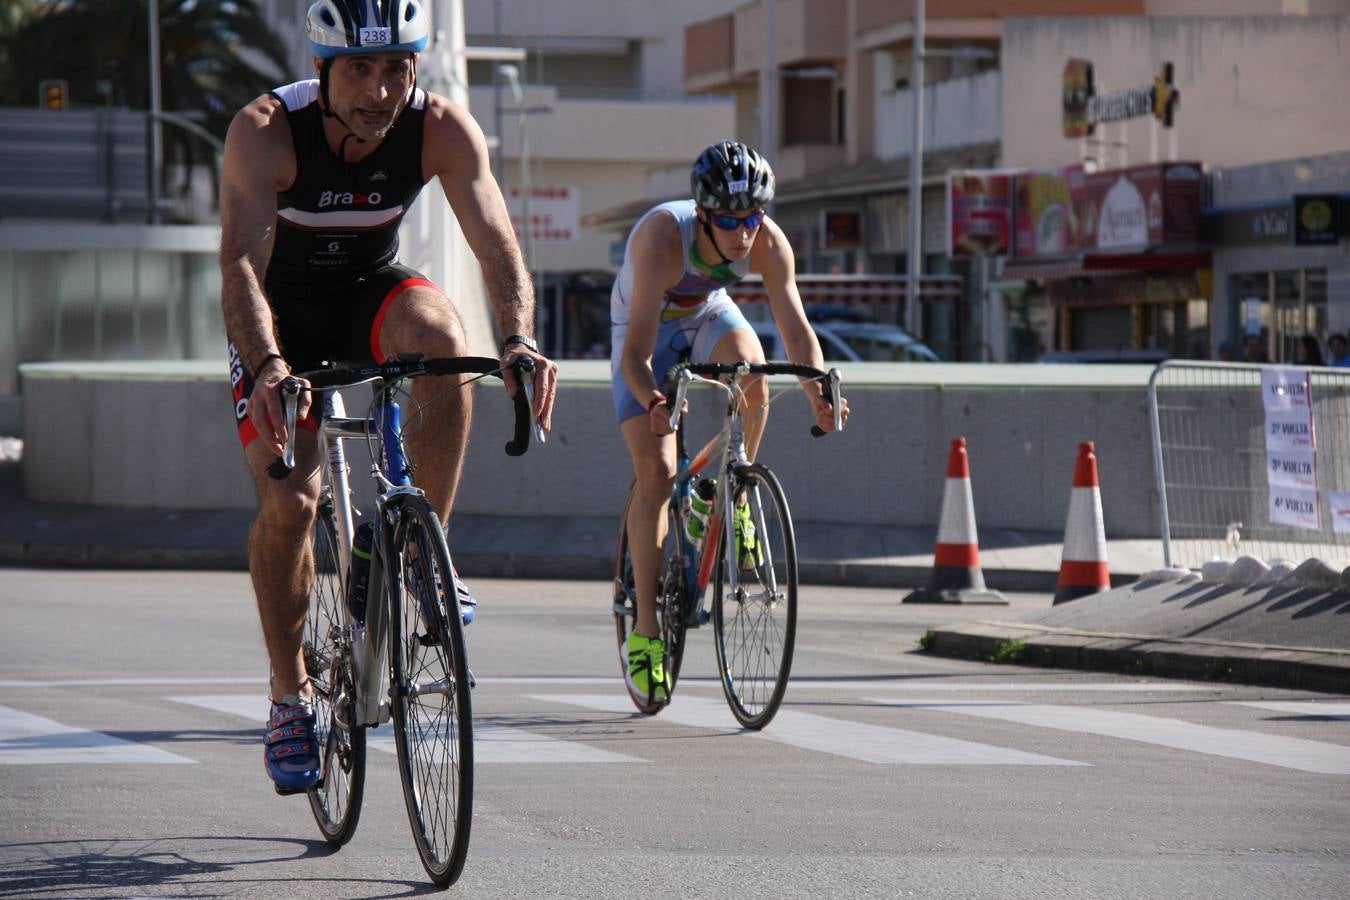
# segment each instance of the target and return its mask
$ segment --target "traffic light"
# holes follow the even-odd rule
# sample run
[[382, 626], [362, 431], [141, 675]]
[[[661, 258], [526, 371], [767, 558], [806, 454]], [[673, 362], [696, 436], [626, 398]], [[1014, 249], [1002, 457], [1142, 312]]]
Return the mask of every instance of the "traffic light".
[[63, 79], [47, 79], [39, 82], [39, 109], [61, 111], [69, 108], [68, 82]]

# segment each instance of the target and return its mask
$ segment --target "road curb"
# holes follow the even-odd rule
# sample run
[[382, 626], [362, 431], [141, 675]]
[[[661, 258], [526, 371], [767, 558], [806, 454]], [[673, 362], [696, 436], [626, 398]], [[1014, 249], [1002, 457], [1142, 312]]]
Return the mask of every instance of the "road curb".
[[927, 649], [940, 655], [973, 659], [991, 659], [1007, 652], [1009, 643], [1019, 641], [1026, 646], [1019, 658], [1006, 660], [1020, 664], [1107, 671], [1341, 693], [1350, 692], [1350, 652], [1311, 649], [1079, 631], [1013, 623], [985, 622], [935, 629], [928, 634]]

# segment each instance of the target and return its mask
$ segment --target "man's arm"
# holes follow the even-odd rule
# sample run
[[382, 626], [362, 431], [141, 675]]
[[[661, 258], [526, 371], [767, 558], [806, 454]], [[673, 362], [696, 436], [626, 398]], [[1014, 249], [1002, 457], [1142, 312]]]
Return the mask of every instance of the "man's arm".
[[661, 397], [661, 387], [652, 368], [652, 358], [660, 325], [660, 310], [665, 292], [679, 281], [683, 270], [682, 243], [678, 224], [672, 215], [661, 213], [648, 217], [632, 236], [629, 252], [634, 266], [632, 296], [629, 300], [629, 321], [620, 362], [621, 373], [633, 397], [648, 410], [649, 423], [657, 434], [669, 433], [669, 413], [662, 403], [652, 407], [653, 401]]
[[[437, 177], [472, 252], [479, 262], [501, 335], [534, 337], [535, 304], [533, 289], [499, 186], [492, 175], [488, 150], [482, 131], [466, 110], [438, 95], [428, 94], [423, 161], [424, 175]], [[556, 382], [556, 365], [519, 344], [502, 348], [504, 364], [523, 354], [535, 358], [535, 413], [545, 428], [550, 427], [552, 401]], [[507, 379], [508, 392], [513, 396], [517, 387], [513, 377]]]
[[[295, 179], [295, 162], [290, 147], [290, 134], [279, 101], [267, 95], [252, 102], [236, 115], [227, 134], [220, 184], [222, 304], [226, 333], [255, 382], [249, 413], [261, 436], [279, 453], [286, 437], [277, 386], [288, 372], [276, 342], [271, 309], [264, 292], [263, 281], [275, 238], [276, 193]], [[303, 416], [309, 404], [308, 394], [301, 394], [299, 413]]]
[[[766, 216], [751, 252], [751, 270], [761, 274], [773, 317], [781, 335], [790, 361], [823, 370], [825, 366], [819, 343], [806, 317], [802, 301], [795, 282], [795, 258], [790, 245], [780, 228]], [[829, 387], [818, 381], [803, 385], [818, 424], [823, 430], [830, 431], [834, 429], [834, 415], [829, 400]], [[841, 414], [845, 420], [848, 413], [846, 401], [841, 400]]]

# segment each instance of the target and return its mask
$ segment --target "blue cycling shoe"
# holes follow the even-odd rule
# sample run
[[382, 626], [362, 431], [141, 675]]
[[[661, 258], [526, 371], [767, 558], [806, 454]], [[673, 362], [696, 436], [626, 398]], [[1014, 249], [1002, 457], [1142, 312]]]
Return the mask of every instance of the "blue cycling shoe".
[[319, 784], [322, 775], [319, 747], [314, 735], [315, 715], [311, 705], [301, 702], [296, 695], [288, 695], [282, 704], [273, 702], [264, 738], [265, 750], [264, 758], [265, 768], [278, 794], [286, 795], [305, 792]]
[[[478, 603], [452, 568], [452, 577], [456, 590], [456, 596], [460, 609], [463, 624], [467, 626], [474, 620]], [[431, 609], [425, 608], [428, 603], [426, 596], [419, 592], [424, 607], [422, 611], [424, 619], [428, 624], [428, 634], [438, 638], [438, 628], [435, 624], [438, 618]], [[410, 567], [414, 584], [419, 586], [423, 578], [420, 560], [414, 560]], [[438, 596], [443, 593], [440, 574], [437, 570], [435, 577], [435, 592]]]

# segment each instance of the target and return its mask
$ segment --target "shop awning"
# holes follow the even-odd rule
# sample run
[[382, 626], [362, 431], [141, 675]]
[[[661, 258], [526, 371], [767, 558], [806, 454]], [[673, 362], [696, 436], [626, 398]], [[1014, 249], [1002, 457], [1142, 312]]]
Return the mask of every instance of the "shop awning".
[[1086, 267], [1084, 256], [1056, 259], [1041, 259], [1009, 260], [1005, 262], [1002, 274], [1003, 280], [1016, 280], [1050, 282], [1068, 280], [1078, 278], [1097, 278], [1131, 274], [1133, 270], [1127, 268], [1113, 269], [1101, 268], [1090, 270]]
[[1087, 278], [1108, 278], [1155, 272], [1186, 271], [1209, 267], [1212, 263], [1208, 252], [1142, 252], [1122, 254], [1092, 253], [1063, 258], [1010, 260], [1005, 262], [1002, 274], [1003, 280], [1018, 280], [1050, 282]]

